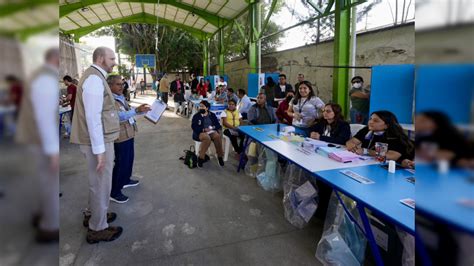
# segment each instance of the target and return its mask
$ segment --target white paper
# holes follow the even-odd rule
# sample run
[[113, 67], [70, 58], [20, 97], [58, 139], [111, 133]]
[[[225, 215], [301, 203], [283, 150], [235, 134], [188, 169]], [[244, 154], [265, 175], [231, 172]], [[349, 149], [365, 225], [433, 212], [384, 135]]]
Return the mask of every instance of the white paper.
[[155, 100], [151, 107], [151, 110], [146, 113], [145, 117], [147, 118], [154, 123], [157, 123], [161, 116], [165, 110], [167, 106], [165, 103], [160, 100]]
[[370, 179], [362, 176], [352, 171], [348, 170], [342, 170], [339, 172], [351, 178], [360, 183], [365, 184], [372, 184], [375, 182]]

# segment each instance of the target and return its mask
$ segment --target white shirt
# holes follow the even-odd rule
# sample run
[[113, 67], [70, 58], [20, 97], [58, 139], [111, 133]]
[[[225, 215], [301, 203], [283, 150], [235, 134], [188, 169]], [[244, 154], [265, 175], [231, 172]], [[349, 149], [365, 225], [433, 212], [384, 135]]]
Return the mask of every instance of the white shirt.
[[[102, 80], [99, 76], [95, 75], [91, 75], [83, 82], [83, 92], [82, 96], [83, 98], [86, 121], [87, 126], [91, 141], [91, 146], [93, 154], [100, 154], [105, 152], [105, 148], [103, 132], [102, 118], [102, 111], [104, 96], [103, 96], [105, 88]], [[107, 76], [107, 72], [97, 65], [93, 64], [92, 66], [99, 70], [106, 78]]]
[[238, 102], [237, 107], [240, 113], [248, 113], [249, 110], [252, 105], [252, 103], [250, 99], [247, 95], [244, 95], [242, 99], [239, 99], [239, 104]]
[[286, 88], [286, 85], [281, 85], [280, 83], [280, 88], [282, 92], [285, 92]]
[[[58, 77], [50, 74], [41, 74], [32, 82], [31, 93], [31, 99], [33, 110], [33, 114], [37, 124], [40, 138], [41, 139], [43, 152], [48, 155], [54, 155], [59, 154], [59, 135], [57, 125], [59, 109], [58, 111], [59, 88]], [[45, 66], [52, 69], [56, 72], [59, 70], [55, 67], [50, 65]]]

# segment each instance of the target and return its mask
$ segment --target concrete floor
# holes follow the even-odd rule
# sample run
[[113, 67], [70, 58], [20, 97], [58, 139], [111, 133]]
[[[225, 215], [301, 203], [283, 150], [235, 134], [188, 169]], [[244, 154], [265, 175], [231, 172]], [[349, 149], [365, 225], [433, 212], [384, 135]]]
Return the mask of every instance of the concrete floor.
[[[61, 214], [61, 238], [59, 247], [60, 265], [320, 265], [314, 255], [323, 225], [322, 221], [314, 219], [308, 227], [302, 230], [297, 229], [285, 220], [282, 205], [282, 194], [266, 192], [258, 186], [255, 180], [241, 173], [236, 173], [237, 162], [231, 155], [224, 168], [219, 167], [215, 159], [205, 164], [204, 168], [189, 169], [178, 159], [192, 143], [190, 121], [167, 111], [156, 126], [142, 118], [138, 118], [139, 131], [135, 139], [135, 153], [134, 176], [141, 181], [139, 186], [123, 190], [131, 200], [124, 204], [111, 203], [111, 211], [118, 213], [118, 219], [112, 224], [124, 227], [123, 235], [116, 241], [90, 245], [85, 242], [86, 230], [82, 225], [82, 209], [87, 206], [88, 190], [85, 161], [77, 147], [62, 139], [61, 146], [61, 171], [60, 184], [63, 195], [60, 202]], [[152, 102], [154, 96], [138, 96], [132, 103]]]

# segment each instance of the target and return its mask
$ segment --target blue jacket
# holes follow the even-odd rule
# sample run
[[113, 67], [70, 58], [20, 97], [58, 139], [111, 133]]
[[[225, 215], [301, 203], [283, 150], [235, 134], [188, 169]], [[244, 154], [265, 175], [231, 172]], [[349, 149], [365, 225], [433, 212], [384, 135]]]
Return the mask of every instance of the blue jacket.
[[[200, 133], [204, 132], [204, 118], [202, 114], [198, 113], [193, 116], [192, 120], [192, 124], [191, 126], [193, 130], [193, 140], [198, 141], [200, 141], [199, 138]], [[209, 111], [208, 110], [208, 115], [211, 120], [212, 124], [216, 131], [221, 129], [221, 126], [217, 117], [213, 112]]]
[[[258, 106], [256, 102], [255, 104], [251, 106], [248, 112], [248, 118], [249, 124], [257, 124], [257, 118], [260, 116]], [[276, 122], [276, 119], [275, 108], [269, 105], [266, 105], [266, 108], [268, 111], [271, 121], [272, 124]]]

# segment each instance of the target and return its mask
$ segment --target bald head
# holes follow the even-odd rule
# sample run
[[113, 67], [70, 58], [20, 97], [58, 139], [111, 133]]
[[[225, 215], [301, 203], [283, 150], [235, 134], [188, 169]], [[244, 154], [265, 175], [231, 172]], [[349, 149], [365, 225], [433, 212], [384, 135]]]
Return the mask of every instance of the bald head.
[[54, 66], [58, 68], [59, 68], [60, 55], [59, 48], [55, 47], [51, 47], [53, 48], [49, 48], [45, 53], [45, 54], [44, 58], [46, 63]]
[[115, 54], [113, 50], [107, 47], [99, 47], [94, 50], [93, 55], [93, 63], [97, 65], [104, 69], [106, 72], [110, 73], [113, 71], [113, 67], [116, 65], [115, 60]]

